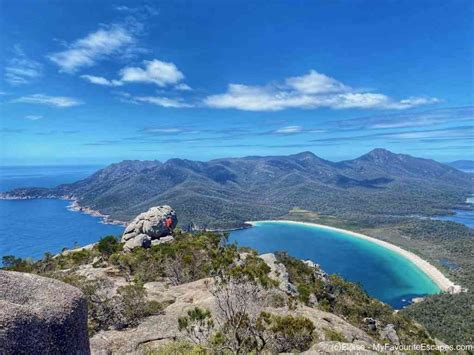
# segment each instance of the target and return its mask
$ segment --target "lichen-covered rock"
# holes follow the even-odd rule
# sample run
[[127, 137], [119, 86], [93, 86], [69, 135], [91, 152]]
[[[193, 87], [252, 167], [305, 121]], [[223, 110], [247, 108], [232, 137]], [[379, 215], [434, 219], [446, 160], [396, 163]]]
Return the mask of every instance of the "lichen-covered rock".
[[130, 251], [138, 247], [149, 248], [151, 245], [151, 237], [145, 234], [140, 234], [126, 241], [123, 248], [124, 251]]
[[57, 280], [50, 279], [30, 274], [7, 271], [0, 271], [0, 354], [73, 354], [77, 355], [90, 354], [87, 324], [87, 303], [80, 290]]
[[269, 277], [278, 281], [279, 281], [279, 289], [290, 295], [297, 296], [298, 292], [296, 288], [293, 284], [289, 282], [289, 278], [288, 273], [285, 266], [277, 261], [275, 254], [271, 253], [263, 254], [258, 256], [270, 267], [271, 271]]
[[395, 327], [393, 324], [387, 324], [384, 329], [379, 332], [382, 339], [388, 339], [392, 344], [396, 344], [396, 345], [400, 344], [399, 339], [399, 338], [396, 332]]
[[139, 246], [147, 248], [151, 246], [151, 241], [165, 237], [170, 235], [176, 226], [178, 221], [175, 211], [169, 206], [159, 206], [150, 208], [147, 212], [142, 213], [135, 218], [126, 228], [122, 236], [122, 242], [126, 243], [124, 247], [124, 251], [128, 251]]

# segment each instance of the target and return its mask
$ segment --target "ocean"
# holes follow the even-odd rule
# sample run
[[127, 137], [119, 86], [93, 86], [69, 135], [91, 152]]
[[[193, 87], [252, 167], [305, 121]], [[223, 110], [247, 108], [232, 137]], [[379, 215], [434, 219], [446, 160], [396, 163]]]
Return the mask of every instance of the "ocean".
[[[107, 235], [120, 235], [123, 230], [123, 226], [103, 224], [100, 218], [68, 210], [67, 206], [72, 202], [71, 201], [40, 199], [38, 200], [0, 200], [0, 256], [13, 255], [17, 257], [38, 259], [42, 257], [45, 252], [57, 253], [66, 248], [90, 244]], [[0, 172], [0, 188], [2, 192], [19, 187], [52, 187], [64, 183], [74, 182], [86, 177], [101, 168], [100, 166], [68, 166], [36, 167], [1, 167]]]

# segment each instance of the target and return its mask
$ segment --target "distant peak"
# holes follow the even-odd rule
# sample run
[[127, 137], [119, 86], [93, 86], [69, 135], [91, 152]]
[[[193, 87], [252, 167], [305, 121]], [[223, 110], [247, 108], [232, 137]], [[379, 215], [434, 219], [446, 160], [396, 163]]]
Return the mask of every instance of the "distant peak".
[[309, 151], [305, 151], [293, 155], [293, 156], [301, 158], [318, 158], [313, 152]]
[[367, 155], [373, 155], [377, 156], [384, 155], [396, 155], [396, 154], [386, 149], [382, 148], [376, 148], [367, 153]]
[[387, 159], [397, 157], [398, 155], [386, 149], [382, 148], [376, 148], [358, 158], [360, 159]]

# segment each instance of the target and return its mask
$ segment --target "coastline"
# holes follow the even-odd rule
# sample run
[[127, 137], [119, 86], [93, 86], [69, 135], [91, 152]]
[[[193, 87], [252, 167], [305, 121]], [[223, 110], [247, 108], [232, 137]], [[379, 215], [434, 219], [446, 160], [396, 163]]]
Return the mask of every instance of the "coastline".
[[300, 222], [288, 220], [264, 220], [260, 221], [250, 221], [244, 222], [253, 226], [259, 223], [271, 222], [274, 223], [281, 223], [305, 225], [339, 232], [361, 239], [366, 240], [379, 245], [396, 253], [407, 259], [411, 262], [427, 275], [440, 289], [441, 291], [453, 294], [462, 292], [461, 286], [455, 284], [450, 280], [440, 271], [436, 267], [412, 252], [408, 251], [388, 242], [359, 233], [343, 229], [309, 222]]
[[69, 211], [82, 213], [87, 214], [93, 217], [99, 218], [101, 219], [101, 223], [105, 224], [118, 225], [126, 226], [126, 222], [111, 219], [109, 215], [105, 215], [99, 211], [91, 209], [92, 208], [80, 206], [77, 200], [78, 199], [72, 198], [61, 198], [65, 200], [71, 201], [71, 204], [68, 205], [67, 208]]

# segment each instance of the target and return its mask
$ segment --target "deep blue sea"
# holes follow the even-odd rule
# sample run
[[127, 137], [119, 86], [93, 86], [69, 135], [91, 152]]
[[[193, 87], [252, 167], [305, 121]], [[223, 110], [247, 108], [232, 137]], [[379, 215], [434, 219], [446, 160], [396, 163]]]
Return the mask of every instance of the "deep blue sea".
[[[65, 247], [70, 248], [79, 245], [85, 245], [96, 241], [105, 235], [119, 235], [124, 230], [122, 226], [102, 224], [99, 218], [77, 212], [69, 211], [67, 207], [71, 201], [40, 199], [42, 200], [0, 200], [0, 257], [7, 255], [14, 255], [18, 257], [24, 257], [41, 258], [45, 252], [58, 253]], [[60, 167], [0, 167], [0, 190], [5, 191], [18, 187], [52, 187], [62, 183], [74, 182], [90, 175], [101, 167], [98, 166], [64, 166]]]
[[230, 241], [242, 246], [247, 246], [255, 249], [261, 253], [280, 251], [287, 251], [289, 255], [303, 259], [308, 259], [319, 264], [327, 273], [336, 273], [351, 281], [360, 283], [370, 295], [381, 300], [397, 309], [404, 307], [415, 297], [438, 293], [440, 291], [436, 284], [422, 271], [407, 259], [392, 251], [366, 240], [355, 238], [347, 234], [340, 232], [307, 225], [276, 222], [259, 222], [256, 226], [246, 229], [235, 231], [230, 234]]

